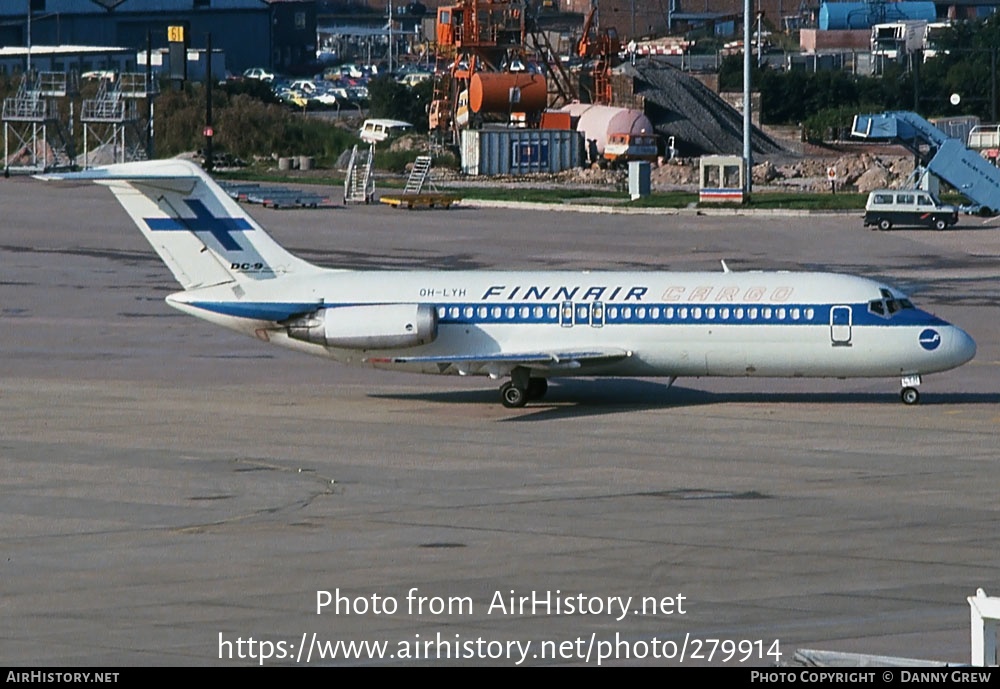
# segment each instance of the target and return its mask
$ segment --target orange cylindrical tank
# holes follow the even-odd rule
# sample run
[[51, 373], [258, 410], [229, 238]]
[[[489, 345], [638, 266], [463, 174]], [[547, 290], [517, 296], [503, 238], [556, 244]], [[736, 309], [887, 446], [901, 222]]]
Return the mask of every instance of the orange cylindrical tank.
[[472, 111], [478, 113], [536, 112], [545, 109], [547, 101], [547, 92], [546, 81], [543, 75], [524, 72], [510, 73], [477, 72], [472, 77], [469, 90], [469, 104]]

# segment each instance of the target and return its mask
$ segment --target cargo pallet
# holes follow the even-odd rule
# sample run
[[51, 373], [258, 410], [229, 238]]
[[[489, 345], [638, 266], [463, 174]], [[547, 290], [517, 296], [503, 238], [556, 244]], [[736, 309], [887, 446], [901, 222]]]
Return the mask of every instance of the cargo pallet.
[[404, 206], [408, 209], [418, 208], [422, 207], [433, 208], [438, 207], [446, 209], [459, 200], [457, 196], [439, 193], [403, 193], [379, 197], [380, 202], [399, 208]]
[[333, 205], [328, 196], [323, 195], [308, 191], [303, 191], [277, 186], [265, 186], [255, 183], [233, 182], [220, 182], [219, 184], [228, 195], [235, 200], [253, 203], [258, 203], [266, 207], [277, 208], [327, 208]]

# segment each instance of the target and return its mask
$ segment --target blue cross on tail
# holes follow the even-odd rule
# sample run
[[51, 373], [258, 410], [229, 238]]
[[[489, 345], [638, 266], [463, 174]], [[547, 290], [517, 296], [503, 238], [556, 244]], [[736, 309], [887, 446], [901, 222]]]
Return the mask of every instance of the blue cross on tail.
[[243, 247], [234, 239], [231, 232], [250, 231], [254, 228], [244, 218], [214, 217], [204, 204], [198, 199], [185, 199], [184, 203], [196, 214], [194, 218], [143, 218], [151, 231], [168, 231], [185, 230], [193, 232], [208, 232], [218, 241], [222, 248], [228, 251], [244, 251]]

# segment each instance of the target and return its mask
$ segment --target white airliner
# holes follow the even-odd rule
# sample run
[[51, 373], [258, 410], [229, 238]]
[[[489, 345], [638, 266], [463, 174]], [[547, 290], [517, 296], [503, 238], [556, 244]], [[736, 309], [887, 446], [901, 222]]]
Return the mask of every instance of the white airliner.
[[904, 403], [916, 404], [922, 375], [954, 368], [972, 359], [977, 346], [965, 331], [915, 307], [903, 293], [879, 281], [833, 273], [759, 272], [676, 272], [355, 271], [320, 268], [286, 252], [198, 166], [178, 159], [117, 165], [76, 173], [49, 175], [47, 179], [91, 179], [108, 186], [184, 289], [165, 298], [176, 309], [261, 340], [352, 365], [436, 374], [487, 375], [494, 379], [511, 378], [499, 388], [504, 406], [519, 407], [546, 394], [547, 378], [573, 376], [659, 376], [673, 381], [680, 376], [827, 377], [900, 377]]

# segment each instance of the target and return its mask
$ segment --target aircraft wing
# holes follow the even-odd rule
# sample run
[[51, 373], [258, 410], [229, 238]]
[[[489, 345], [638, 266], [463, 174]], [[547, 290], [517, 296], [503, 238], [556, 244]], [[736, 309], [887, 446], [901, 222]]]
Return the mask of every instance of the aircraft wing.
[[482, 369], [504, 371], [520, 366], [537, 370], [554, 371], [579, 368], [584, 364], [611, 363], [632, 356], [632, 351], [614, 348], [604, 348], [578, 351], [569, 350], [565, 351], [556, 350], [545, 352], [461, 354], [422, 356], [410, 356], [381, 358], [371, 357], [365, 360], [369, 363], [421, 363], [436, 364], [444, 370], [451, 366], [456, 367], [460, 372], [473, 373]]

